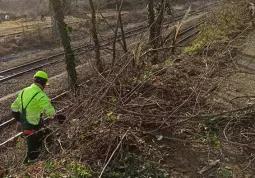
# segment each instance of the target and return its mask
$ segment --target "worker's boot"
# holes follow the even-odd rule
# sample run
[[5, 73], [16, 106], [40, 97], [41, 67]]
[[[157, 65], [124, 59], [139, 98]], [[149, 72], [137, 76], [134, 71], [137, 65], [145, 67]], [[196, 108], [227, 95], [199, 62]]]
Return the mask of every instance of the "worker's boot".
[[28, 156], [26, 154], [26, 157], [24, 159], [23, 164], [29, 165], [35, 163], [37, 161], [35, 160], [30, 160]]
[[27, 164], [32, 162], [37, 159], [40, 153], [39, 149], [40, 149], [41, 144], [39, 135], [37, 134], [39, 133], [34, 133], [30, 135], [25, 135], [27, 144], [27, 153], [24, 159], [23, 164]]
[[29, 158], [27, 154], [26, 155], [23, 161], [23, 164], [28, 164], [29, 160]]

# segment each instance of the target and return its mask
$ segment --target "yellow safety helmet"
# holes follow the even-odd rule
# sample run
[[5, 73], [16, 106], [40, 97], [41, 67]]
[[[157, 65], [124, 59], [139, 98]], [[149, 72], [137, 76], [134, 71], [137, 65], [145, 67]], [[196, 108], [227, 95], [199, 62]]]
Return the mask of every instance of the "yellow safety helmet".
[[34, 78], [37, 77], [39, 77], [47, 80], [46, 85], [48, 86], [49, 85], [48, 78], [48, 74], [46, 72], [42, 71], [39, 71], [35, 73]]

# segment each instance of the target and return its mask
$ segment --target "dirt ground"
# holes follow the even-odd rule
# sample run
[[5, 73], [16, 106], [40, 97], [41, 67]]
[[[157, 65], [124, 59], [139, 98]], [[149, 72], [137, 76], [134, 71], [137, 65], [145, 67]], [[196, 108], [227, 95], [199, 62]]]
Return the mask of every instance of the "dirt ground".
[[[163, 141], [158, 141], [155, 145], [159, 144], [161, 149], [167, 154], [164, 161], [166, 161], [169, 169], [172, 173], [172, 178], [185, 178], [194, 177], [205, 178], [210, 177], [215, 178], [222, 177], [245, 178], [255, 178], [255, 160], [254, 156], [255, 152], [255, 145], [254, 122], [243, 119], [239, 120], [234, 120], [229, 122], [229, 125], [234, 125], [237, 136], [233, 132], [229, 133], [227, 128], [222, 128], [219, 126], [220, 139], [219, 141], [220, 147], [204, 145], [203, 137], [201, 131], [201, 123], [194, 121], [194, 125], [180, 125], [180, 128], [175, 130], [165, 130]], [[234, 52], [238, 55], [234, 55], [232, 66], [235, 72], [228, 76], [223, 76], [220, 78], [221, 82], [217, 89], [212, 95], [212, 102], [218, 107], [224, 110], [230, 110], [254, 105], [255, 101], [255, 39], [254, 30], [240, 36], [232, 45], [239, 48]], [[202, 174], [198, 173], [205, 168], [207, 169]]]
[[251, 32], [244, 37], [240, 37], [242, 38], [234, 45], [239, 47], [237, 51], [235, 51], [236, 55], [233, 59], [233, 65], [236, 71], [236, 73], [230, 76], [226, 77], [222, 83], [221, 88], [218, 92], [219, 95], [224, 96], [224, 97], [226, 101], [224, 102], [230, 104], [232, 108], [238, 107], [244, 105], [253, 104], [255, 101], [254, 99], [255, 95], [255, 60], [255, 42], [254, 44], [255, 38], [253, 32]]
[[[171, 178], [255, 178], [255, 136], [254, 132], [255, 124], [252, 120], [246, 119], [236, 119], [230, 120], [226, 126], [222, 127], [220, 122], [224, 123], [224, 119], [218, 123], [216, 127], [213, 126], [214, 121], [209, 118], [205, 118], [203, 122], [194, 118], [187, 122], [167, 127], [159, 132], [147, 135], [147, 141], [156, 148], [162, 155], [161, 164], [165, 165], [164, 169], [169, 171]], [[233, 60], [229, 60], [230, 65], [226, 70], [235, 71], [230, 74], [216, 79], [221, 81], [215, 91], [213, 91], [210, 103], [223, 111], [227, 111], [254, 105], [255, 103], [255, 65], [253, 65], [255, 57], [254, 48], [255, 50], [255, 36], [253, 30], [241, 35], [230, 44], [234, 47], [239, 46], [234, 51], [236, 55], [232, 54]], [[215, 141], [214, 138], [216, 132], [220, 134]], [[239, 65], [239, 63], [245, 64], [249, 69]], [[207, 131], [208, 127], [214, 128], [208, 133]], [[247, 60], [247, 55], [249, 58], [249, 63], [242, 62]], [[205, 136], [205, 133], [210, 134]]]
[[[193, 118], [186, 122], [174, 125], [170, 125], [159, 132], [147, 135], [146, 140], [160, 152], [162, 157], [161, 164], [166, 166], [163, 169], [168, 171], [172, 178], [189, 178], [193, 177], [200, 178], [255, 178], [255, 137], [254, 130], [255, 126], [254, 115], [252, 112], [251, 116], [242, 118], [238, 118], [238, 115], [224, 124], [224, 118], [217, 117], [212, 119], [208, 117], [203, 120]], [[216, 90], [212, 90], [211, 97], [209, 101], [212, 106], [218, 109], [218, 113], [247, 107], [255, 105], [255, 67], [254, 63], [255, 55], [254, 51], [255, 47], [255, 39], [254, 30], [250, 30], [234, 39], [228, 47], [233, 49], [232, 54], [228, 56], [228, 67], [221, 67], [225, 71], [216, 80], [220, 81]], [[192, 60], [202, 60], [201, 56], [196, 59], [192, 58]], [[187, 68], [195, 67], [190, 65]], [[214, 121], [220, 118], [219, 122]]]
[[[188, 178], [192, 177], [203, 178], [223, 178], [227, 177], [242, 178], [251, 178], [255, 177], [254, 149], [251, 143], [250, 148], [244, 149], [234, 141], [238, 140], [224, 140], [224, 135], [220, 135], [222, 136], [220, 140], [213, 140], [215, 145], [208, 145], [209, 141], [201, 130], [206, 129], [206, 126], [198, 122], [195, 120], [186, 125], [184, 123], [172, 128], [170, 126], [161, 132], [147, 137], [149, 143], [159, 150], [162, 154], [162, 163], [169, 172], [172, 178]], [[255, 87], [254, 83], [255, 77], [251, 72], [248, 75], [245, 71], [241, 71], [229, 76], [220, 78], [222, 79], [221, 84], [214, 93], [213, 100], [215, 104], [222, 108], [231, 109], [237, 108], [241, 106], [245, 106], [253, 103], [255, 96]], [[239, 56], [249, 57], [249, 59], [255, 57], [254, 51], [255, 45], [251, 45], [255, 41], [255, 36], [247, 35], [238, 42], [245, 44], [248, 44], [237, 49], [238, 54], [234, 59], [235, 63], [241, 63], [247, 59]], [[52, 86], [55, 88], [63, 87], [63, 83], [66, 84], [67, 77], [65, 73], [63, 73], [51, 79]], [[252, 131], [248, 142], [255, 142], [255, 138]], [[82, 74], [86, 75], [86, 68], [82, 68], [78, 71]], [[25, 154], [20, 149], [16, 154]], [[220, 127], [220, 133], [225, 133], [223, 129]], [[251, 126], [253, 128], [251, 124], [247, 123], [247, 127]], [[243, 130], [236, 125], [236, 129]], [[161, 135], [160, 139], [156, 136]]]

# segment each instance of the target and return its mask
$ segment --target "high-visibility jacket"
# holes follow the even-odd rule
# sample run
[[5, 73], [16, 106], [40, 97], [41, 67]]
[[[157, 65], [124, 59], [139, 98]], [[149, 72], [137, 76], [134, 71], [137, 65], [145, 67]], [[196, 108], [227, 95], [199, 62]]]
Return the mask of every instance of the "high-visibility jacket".
[[51, 101], [48, 97], [36, 84], [32, 84], [31, 86], [26, 88], [19, 93], [18, 96], [14, 102], [12, 103], [11, 108], [13, 112], [22, 112], [22, 105], [23, 103], [23, 108], [26, 108], [26, 119], [28, 123], [32, 125], [37, 126], [40, 124], [41, 115], [43, 114], [48, 117], [55, 115], [55, 110], [51, 103]]

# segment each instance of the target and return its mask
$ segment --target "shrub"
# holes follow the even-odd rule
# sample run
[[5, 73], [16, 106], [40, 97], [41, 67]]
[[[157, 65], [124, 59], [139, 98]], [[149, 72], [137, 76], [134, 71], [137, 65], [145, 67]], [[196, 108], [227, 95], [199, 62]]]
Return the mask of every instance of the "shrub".
[[200, 26], [200, 32], [196, 39], [193, 41], [191, 45], [185, 48], [185, 52], [197, 52], [206, 47], [209, 45], [213, 45], [216, 46], [219, 42], [223, 42], [227, 40], [230, 34], [236, 30], [244, 24], [246, 16], [245, 12], [245, 8], [239, 8], [241, 7], [245, 7], [245, 5], [240, 2], [231, 3], [224, 1], [223, 2], [219, 10], [212, 14], [209, 18], [204, 24]]

